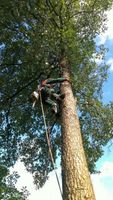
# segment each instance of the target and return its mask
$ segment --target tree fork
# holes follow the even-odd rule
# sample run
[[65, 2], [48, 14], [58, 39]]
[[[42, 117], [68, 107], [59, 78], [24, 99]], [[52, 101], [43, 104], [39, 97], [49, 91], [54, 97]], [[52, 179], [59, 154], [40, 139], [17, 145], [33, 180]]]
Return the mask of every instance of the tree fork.
[[[83, 144], [80, 129], [79, 120], [77, 114], [76, 102], [72, 91], [71, 84], [67, 81], [66, 81], [62, 83], [61, 88], [61, 93], [65, 93], [65, 97], [62, 103], [61, 110], [62, 108], [62, 114], [61, 118], [62, 122], [62, 174], [63, 194], [63, 200], [95, 200], [95, 197], [90, 177], [83, 147]], [[62, 59], [60, 66], [62, 67], [63, 73], [63, 77], [69, 79], [70, 79], [70, 66], [67, 60], [66, 59]]]

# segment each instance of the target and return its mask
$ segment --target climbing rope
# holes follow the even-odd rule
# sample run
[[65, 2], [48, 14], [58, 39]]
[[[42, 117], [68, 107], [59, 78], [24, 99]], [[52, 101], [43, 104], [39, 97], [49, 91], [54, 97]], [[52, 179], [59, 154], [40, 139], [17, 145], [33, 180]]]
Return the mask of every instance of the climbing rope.
[[43, 118], [45, 129], [47, 142], [49, 151], [50, 157], [53, 167], [57, 181], [59, 188], [62, 199], [63, 199], [62, 189], [61, 188], [59, 180], [58, 175], [56, 171], [55, 163], [52, 152], [51, 147], [51, 145], [48, 132], [46, 121], [45, 116], [43, 104], [42, 99], [41, 92], [38, 94], [40, 95], [40, 99], [41, 107]]

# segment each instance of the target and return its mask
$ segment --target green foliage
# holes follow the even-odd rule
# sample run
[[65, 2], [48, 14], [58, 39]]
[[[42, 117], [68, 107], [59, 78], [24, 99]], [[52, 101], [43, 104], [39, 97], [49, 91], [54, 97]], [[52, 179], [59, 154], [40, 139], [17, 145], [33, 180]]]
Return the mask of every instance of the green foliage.
[[[26, 0], [16, 0], [12, 2], [12, 0], [0, 1], [0, 31], [0, 45], [1, 43], [0, 55], [1, 59], [0, 64], [1, 69], [0, 73], [1, 79], [1, 117], [0, 140], [0, 157], [1, 163], [9, 166], [13, 165], [20, 156], [25, 164], [28, 171], [33, 172], [34, 180], [38, 187], [42, 186], [46, 180], [48, 174], [52, 169], [49, 156], [42, 115], [40, 108], [40, 102], [33, 110], [28, 99], [32, 91], [36, 89], [41, 73], [45, 73], [45, 78], [48, 76], [56, 77], [60, 75], [59, 63], [62, 56], [62, 51], [65, 51], [65, 56], [69, 60], [71, 68], [71, 77], [74, 95], [78, 98], [78, 108], [80, 115], [80, 121], [84, 145], [91, 173], [95, 171], [95, 163], [103, 153], [102, 147], [108, 143], [112, 139], [113, 115], [113, 108], [112, 104], [108, 105], [103, 105], [102, 100], [102, 87], [103, 83], [107, 78], [107, 67], [104, 62], [98, 66], [93, 57], [104, 57], [105, 49], [101, 46], [95, 45], [95, 38], [100, 32], [105, 30], [105, 23], [106, 15], [103, 13], [111, 7], [113, 1], [97, 0], [96, 1], [90, 0], [81, 1], [61, 0], [53, 1], [55, 0]], [[61, 136], [60, 119], [56, 121], [50, 111], [45, 107], [46, 118], [49, 122], [49, 126], [52, 130], [50, 134], [52, 150], [56, 161], [61, 149], [60, 136]], [[53, 127], [54, 122], [56, 126]]]
[[16, 172], [11, 175], [9, 175], [9, 172], [7, 168], [1, 165], [0, 168], [0, 199], [3, 200], [26, 200], [28, 195], [28, 194], [25, 188], [22, 189], [24, 190], [20, 192], [16, 189], [15, 184], [17, 180], [18, 176]]

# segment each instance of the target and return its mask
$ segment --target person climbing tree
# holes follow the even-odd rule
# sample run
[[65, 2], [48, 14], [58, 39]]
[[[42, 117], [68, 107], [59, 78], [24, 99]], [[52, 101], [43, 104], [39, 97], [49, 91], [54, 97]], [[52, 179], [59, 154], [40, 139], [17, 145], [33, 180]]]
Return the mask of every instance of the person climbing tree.
[[33, 91], [30, 97], [31, 100], [33, 104], [33, 108], [37, 102], [39, 98], [39, 94], [41, 93], [42, 101], [43, 103], [48, 105], [52, 107], [52, 111], [56, 114], [58, 113], [58, 106], [59, 100], [60, 102], [63, 98], [64, 100], [65, 94], [63, 94], [59, 93], [60, 89], [57, 93], [55, 90], [55, 87], [57, 83], [62, 83], [60, 82], [69, 81], [65, 78], [61, 78], [63, 77], [55, 79], [50, 78], [46, 79], [42, 79], [36, 90], [37, 91]]

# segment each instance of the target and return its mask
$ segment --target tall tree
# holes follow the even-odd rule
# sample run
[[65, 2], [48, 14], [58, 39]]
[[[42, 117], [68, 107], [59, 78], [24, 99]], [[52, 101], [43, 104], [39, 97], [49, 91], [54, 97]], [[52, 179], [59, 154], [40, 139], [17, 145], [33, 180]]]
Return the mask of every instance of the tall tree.
[[[77, 118], [76, 104], [75, 99], [73, 95], [71, 87], [69, 83], [63, 83], [62, 86], [61, 91], [66, 94], [66, 96], [62, 106], [62, 170], [63, 190], [63, 199], [68, 199], [66, 200], [73, 199], [95, 199], [95, 198], [90, 178], [87, 165], [83, 148], [83, 146], [80, 129], [78, 117]], [[64, 69], [63, 72], [64, 77], [69, 79], [70, 74], [69, 71], [70, 67], [68, 63], [68, 62], [63, 60]]]
[[[1, 29], [0, 41], [1, 45], [1, 93], [2, 104], [1, 109], [2, 120], [1, 147], [1, 161], [9, 166], [14, 164], [20, 155], [28, 170], [32, 172], [38, 187], [43, 185], [47, 178], [48, 173], [52, 170], [52, 166], [50, 160], [47, 150], [47, 145], [43, 123], [42, 115], [40, 109], [40, 105], [33, 110], [28, 100], [29, 95], [37, 86], [39, 80], [42, 73], [45, 74], [45, 78], [52, 76], [52, 77], [61, 76], [68, 77], [71, 83], [63, 82], [60, 90], [66, 94], [66, 95], [61, 107], [61, 119], [56, 120], [46, 107], [45, 113], [51, 128], [51, 135], [50, 133], [52, 151], [56, 160], [58, 153], [62, 152], [63, 192], [65, 200], [76, 199], [95, 199], [90, 181], [83, 148], [84, 147], [90, 172], [95, 172], [95, 163], [103, 152], [102, 148], [112, 137], [113, 115], [113, 105], [103, 105], [101, 97], [102, 91], [102, 85], [107, 76], [107, 71], [108, 67], [103, 63], [98, 66], [94, 59], [104, 56], [105, 51], [103, 46], [96, 46], [95, 39], [98, 33], [104, 29], [105, 17], [104, 12], [112, 6], [112, 1], [108, 0], [106, 2], [97, 0], [85, 1], [47, 0], [39, 1], [14, 1], [8, 0], [7, 2], [1, 1], [0, 5]], [[78, 110], [82, 134], [82, 140], [81, 137], [79, 123], [77, 115]], [[73, 93], [77, 100], [77, 107], [74, 100]], [[62, 143], [61, 140], [61, 126], [62, 128]]]

